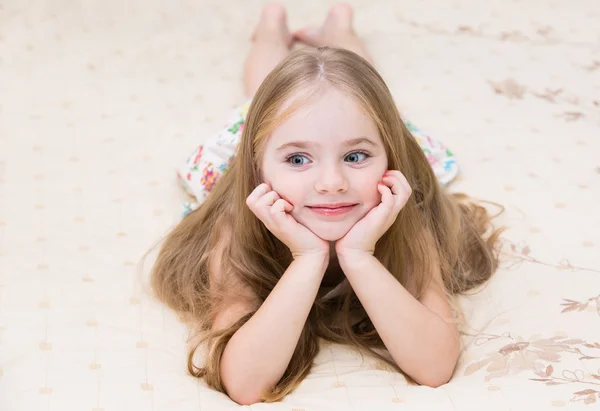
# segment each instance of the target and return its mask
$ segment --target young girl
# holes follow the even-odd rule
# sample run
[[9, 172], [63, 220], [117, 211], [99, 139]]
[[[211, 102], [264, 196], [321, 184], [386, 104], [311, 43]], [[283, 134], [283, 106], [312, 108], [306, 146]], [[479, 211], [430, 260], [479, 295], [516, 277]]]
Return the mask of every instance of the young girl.
[[[453, 309], [452, 297], [486, 281], [496, 269], [497, 261], [493, 251], [499, 231], [493, 231], [485, 209], [442, 189], [457, 170], [439, 164], [454, 164], [451, 155], [434, 142], [403, 123], [386, 84], [374, 68], [352, 28], [352, 10], [345, 4], [333, 6], [322, 28], [313, 33], [307, 30], [290, 35], [285, 23], [284, 8], [273, 3], [265, 8], [254, 36], [254, 45], [246, 64], [245, 81], [248, 95], [253, 97], [249, 108], [232, 127], [205, 143], [178, 172], [186, 186], [198, 202], [165, 239], [150, 277], [157, 297], [186, 318], [199, 337], [192, 345], [188, 358], [189, 371], [240, 404], [281, 400], [309, 374], [321, 340], [350, 345], [381, 359], [416, 383], [436, 387], [450, 381], [460, 350], [457, 311]], [[306, 48], [289, 53], [293, 37], [320, 48]], [[195, 365], [194, 353], [206, 342], [204, 366]]]

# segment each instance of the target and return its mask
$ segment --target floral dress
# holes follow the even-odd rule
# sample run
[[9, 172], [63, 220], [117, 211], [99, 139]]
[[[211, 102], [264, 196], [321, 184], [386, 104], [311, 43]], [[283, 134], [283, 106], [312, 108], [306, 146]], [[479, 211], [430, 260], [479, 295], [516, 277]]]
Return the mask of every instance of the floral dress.
[[[191, 153], [183, 164], [177, 168], [178, 180], [184, 189], [195, 200], [182, 203], [184, 216], [199, 207], [206, 198], [221, 175], [227, 171], [231, 159], [234, 155], [243, 130], [247, 113], [250, 105], [250, 100], [242, 105], [237, 107], [227, 123], [225, 128], [208, 138]], [[447, 185], [457, 176], [458, 169], [454, 155], [451, 151], [410, 122], [406, 122], [405, 124], [424, 152], [440, 184]]]

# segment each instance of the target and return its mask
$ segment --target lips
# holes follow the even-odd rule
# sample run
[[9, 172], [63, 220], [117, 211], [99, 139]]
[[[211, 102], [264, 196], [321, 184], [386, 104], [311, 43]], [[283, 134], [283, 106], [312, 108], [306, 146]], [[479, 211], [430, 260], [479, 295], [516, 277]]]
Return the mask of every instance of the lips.
[[317, 214], [325, 216], [333, 216], [342, 215], [347, 213], [353, 210], [358, 204], [354, 203], [330, 203], [326, 204], [319, 204], [308, 206], [310, 210]]

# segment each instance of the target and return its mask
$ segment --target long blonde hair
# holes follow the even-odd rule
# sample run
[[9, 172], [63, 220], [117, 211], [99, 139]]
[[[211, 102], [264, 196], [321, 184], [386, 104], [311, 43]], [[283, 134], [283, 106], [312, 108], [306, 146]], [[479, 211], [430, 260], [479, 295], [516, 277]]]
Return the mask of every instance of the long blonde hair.
[[[211, 329], [214, 316], [228, 288], [210, 282], [209, 267], [213, 259], [219, 258], [221, 272], [231, 275], [253, 293], [259, 303], [265, 300], [293, 259], [285, 245], [272, 235], [247, 207], [245, 199], [260, 182], [259, 161], [263, 145], [273, 129], [309, 97], [325, 86], [332, 86], [356, 99], [369, 114], [378, 128], [387, 153], [389, 169], [401, 170], [414, 191], [394, 223], [378, 242], [374, 254], [382, 263], [414, 297], [419, 298], [431, 281], [434, 264], [439, 265], [445, 289], [449, 296], [464, 292], [488, 280], [497, 268], [496, 245], [500, 231], [494, 229], [486, 209], [469, 200], [467, 196], [447, 193], [440, 185], [420, 146], [405, 126], [384, 80], [366, 60], [347, 50], [326, 47], [315, 49], [307, 48], [294, 52], [274, 69], [261, 85], [251, 103], [238, 149], [228, 171], [221, 177], [203, 204], [187, 216], [167, 235], [151, 272], [151, 285], [158, 298], [187, 319], [197, 337], [191, 345], [188, 357], [188, 369], [193, 376], [204, 378], [209, 386], [224, 392], [219, 370], [221, 356], [229, 339], [254, 313], [249, 313], [228, 328], [215, 331]], [[265, 402], [277, 401], [292, 391], [308, 374], [319, 349], [319, 339], [351, 345], [386, 362], [389, 366], [401, 372], [397, 365], [376, 351], [385, 347], [351, 287], [346, 287], [342, 295], [327, 301], [317, 299], [311, 310], [290, 363], [279, 383], [262, 397]], [[214, 251], [223, 232], [222, 227], [229, 227], [232, 234], [218, 258]], [[195, 364], [196, 350], [206, 341], [209, 348], [203, 367]], [[299, 95], [307, 98], [299, 100], [282, 111], [282, 104]], [[350, 313], [361, 319], [351, 325]]]

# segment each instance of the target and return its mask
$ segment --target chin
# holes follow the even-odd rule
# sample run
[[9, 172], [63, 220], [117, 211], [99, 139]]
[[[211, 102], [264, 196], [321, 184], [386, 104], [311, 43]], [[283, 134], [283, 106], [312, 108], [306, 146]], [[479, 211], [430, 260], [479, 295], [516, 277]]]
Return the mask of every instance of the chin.
[[333, 242], [338, 240], [344, 237], [353, 226], [347, 222], [336, 222], [334, 223], [322, 223], [312, 224], [306, 225], [312, 232], [323, 240]]

